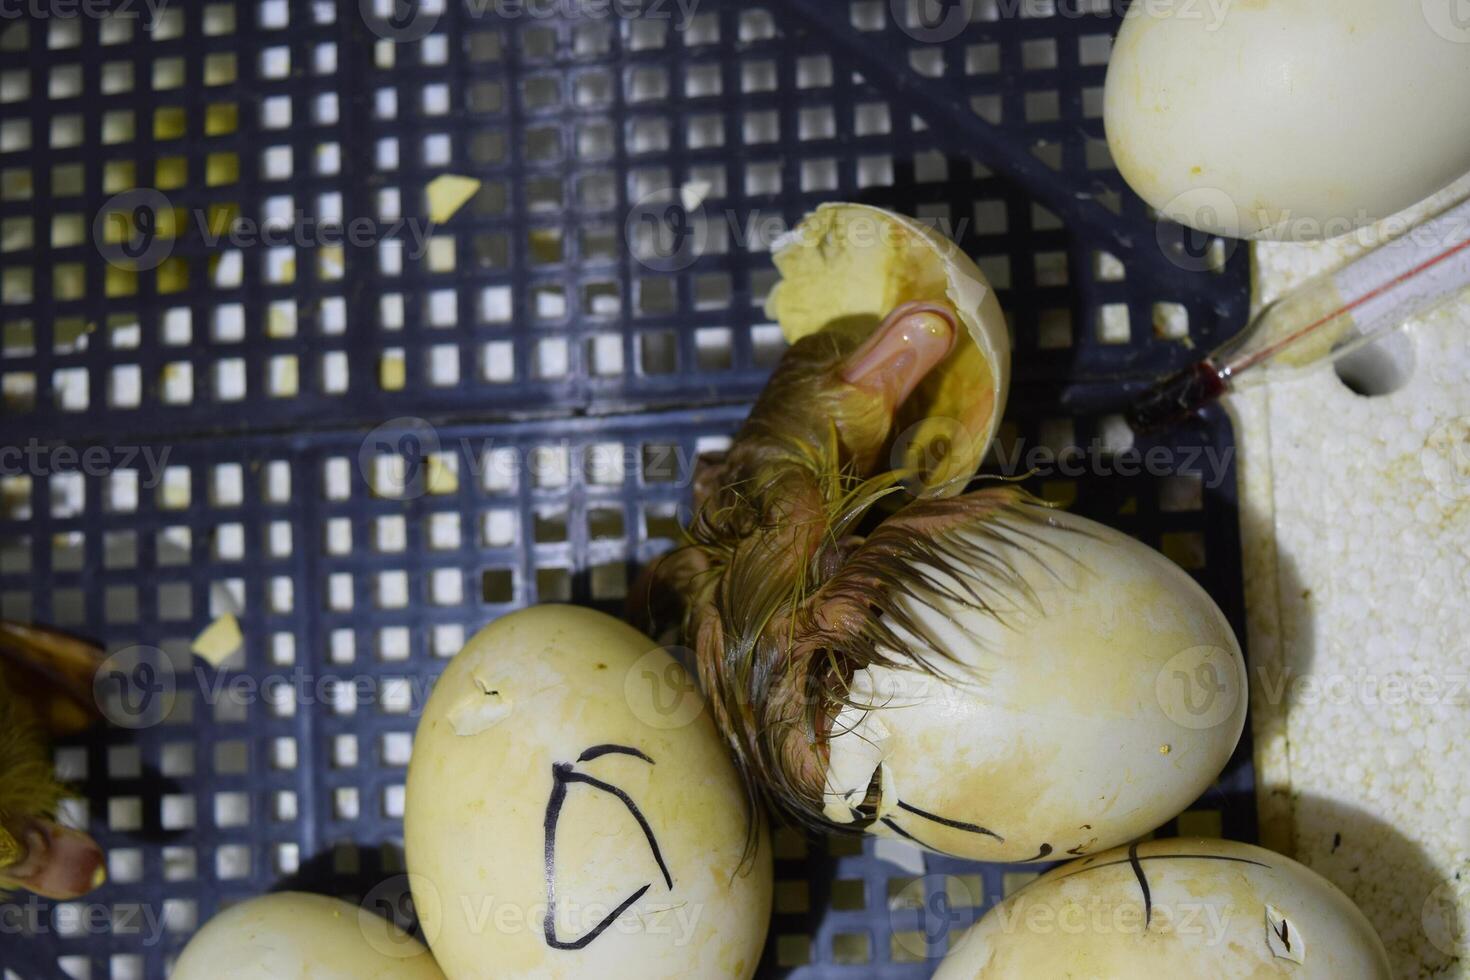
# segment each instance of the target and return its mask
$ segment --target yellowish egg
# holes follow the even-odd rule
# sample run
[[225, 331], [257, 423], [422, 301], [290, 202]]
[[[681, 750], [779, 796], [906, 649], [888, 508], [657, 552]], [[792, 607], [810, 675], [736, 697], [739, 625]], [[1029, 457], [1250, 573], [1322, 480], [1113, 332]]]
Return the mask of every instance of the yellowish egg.
[[1051, 871], [992, 908], [971, 930], [957, 938], [935, 976], [936, 980], [1030, 980], [1055, 977], [1229, 978], [1313, 980], [1391, 980], [1386, 950], [1369, 922], [1342, 892], [1315, 872], [1281, 855], [1250, 845], [1220, 840], [1172, 839], [1147, 842], [1074, 861]]
[[1470, 21], [1454, 12], [1458, 0], [1271, 0], [1267, 2], [1139, 0], [1123, 22], [1110, 60], [1103, 99], [1108, 145], [1123, 177], [1146, 202], [1183, 224], [1216, 234], [1279, 240], [1331, 238], [1382, 219], [1436, 192], [1470, 169], [1470, 113], [1465, 112], [1465, 93], [1470, 91]]
[[549, 980], [656, 980], [692, 977], [750, 978], [762, 951], [771, 900], [771, 853], [763, 828], [748, 847], [751, 815], [736, 772], [691, 679], [673, 659], [644, 635], [610, 616], [573, 606], [541, 605], [501, 618], [472, 637], [438, 680], [418, 727], [406, 785], [405, 839], [410, 882], [425, 936], [450, 980], [502, 980], [513, 976]]
[[[867, 667], [853, 679], [851, 703], [839, 714], [831, 741], [826, 813], [836, 823], [853, 821], [873, 784], [882, 790], [869, 831], [974, 860], [1024, 862], [1091, 854], [1144, 835], [1183, 811], [1209, 787], [1229, 760], [1243, 730], [1248, 697], [1244, 660], [1228, 621], [1199, 584], [1166, 557], [1116, 530], [1065, 512], [1027, 507], [995, 516], [985, 527], [984, 561], [961, 580], [935, 572], [947, 594], [917, 588], [904, 607], [925, 633], [910, 645], [941, 668], [937, 676], [910, 669]], [[972, 594], [983, 597], [984, 605], [959, 600]]]
[[443, 980], [443, 976], [425, 946], [373, 912], [334, 898], [298, 892], [280, 892], [245, 901], [217, 914], [189, 942], [170, 973], [171, 980]]

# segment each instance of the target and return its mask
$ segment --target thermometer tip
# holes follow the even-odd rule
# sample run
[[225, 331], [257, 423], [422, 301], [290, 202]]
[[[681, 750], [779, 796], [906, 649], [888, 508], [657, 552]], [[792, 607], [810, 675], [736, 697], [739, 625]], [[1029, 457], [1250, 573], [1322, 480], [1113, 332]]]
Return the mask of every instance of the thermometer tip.
[[1191, 415], [1219, 397], [1227, 388], [1216, 366], [1206, 360], [1157, 382], [1134, 401], [1126, 414], [1126, 420], [1135, 433], [1144, 434], [1160, 431], [1181, 423]]

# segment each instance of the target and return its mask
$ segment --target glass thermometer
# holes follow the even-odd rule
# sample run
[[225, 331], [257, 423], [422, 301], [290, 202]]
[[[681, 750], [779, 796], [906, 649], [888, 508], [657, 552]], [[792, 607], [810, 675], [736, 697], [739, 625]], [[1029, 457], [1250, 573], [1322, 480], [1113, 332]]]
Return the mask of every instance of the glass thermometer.
[[1261, 309], [1244, 330], [1196, 364], [1159, 382], [1133, 404], [1128, 421], [1139, 431], [1155, 430], [1178, 422], [1225, 393], [1276, 377], [1279, 373], [1340, 359], [1373, 343], [1411, 319], [1434, 308], [1470, 285], [1470, 203], [1469, 199], [1365, 253], [1342, 268], [1313, 279]]

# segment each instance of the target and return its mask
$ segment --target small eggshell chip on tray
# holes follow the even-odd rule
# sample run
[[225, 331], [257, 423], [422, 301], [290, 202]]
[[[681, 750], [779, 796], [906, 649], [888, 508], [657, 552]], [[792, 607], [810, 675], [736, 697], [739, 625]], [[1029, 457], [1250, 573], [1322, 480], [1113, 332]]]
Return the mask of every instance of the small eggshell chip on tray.
[[1470, 115], [1464, 103], [1470, 88], [1470, 22], [1454, 10], [1464, 0], [1274, 0], [1244, 3], [1136, 3], [1125, 18], [1111, 56], [1104, 92], [1104, 119], [1111, 156], [1128, 183], [1147, 203], [1185, 225], [1225, 236], [1295, 241], [1334, 237], [1387, 217], [1442, 189], [1470, 169]]
[[450, 980], [534, 977], [544, 980], [658, 980], [691, 977], [750, 978], [761, 955], [771, 903], [771, 852], [763, 826], [747, 853], [750, 814], [740, 781], [689, 674], [651, 640], [613, 617], [572, 606], [542, 605], [504, 616], [472, 637], [438, 680], [420, 721], [406, 785], [405, 840], [409, 876], [424, 933]]
[[1030, 980], [1041, 977], [1244, 978], [1292, 978], [1296, 980], [1390, 980], [1392, 974], [1385, 949], [1369, 921], [1336, 886], [1297, 862], [1262, 848], [1226, 840], [1173, 839], [1151, 841], [1094, 855], [1056, 868], [995, 906], [969, 931], [951, 939], [951, 947], [934, 980]]
[[481, 181], [473, 178], [450, 174], [442, 174], [430, 181], [426, 188], [430, 219], [435, 224], [443, 224], [451, 218], [471, 199], [481, 186]]
[[426, 946], [371, 911], [334, 898], [298, 892], [280, 892], [245, 901], [217, 914], [189, 941], [170, 975], [171, 980], [444, 980]]
[[219, 667], [241, 647], [244, 637], [237, 618], [233, 613], [224, 613], [211, 622], [194, 640], [191, 646], [191, 651], [215, 667]]

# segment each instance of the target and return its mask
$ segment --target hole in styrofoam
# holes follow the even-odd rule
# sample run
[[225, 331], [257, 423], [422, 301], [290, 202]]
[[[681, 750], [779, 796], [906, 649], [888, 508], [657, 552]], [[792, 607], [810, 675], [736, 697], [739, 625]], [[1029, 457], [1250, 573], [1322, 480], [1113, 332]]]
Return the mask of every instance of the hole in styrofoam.
[[1412, 378], [1416, 364], [1416, 357], [1411, 338], [1405, 330], [1396, 330], [1369, 344], [1361, 347], [1334, 361], [1334, 370], [1337, 377], [1351, 392], [1363, 397], [1377, 397], [1400, 391]]

